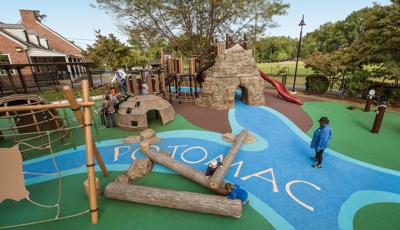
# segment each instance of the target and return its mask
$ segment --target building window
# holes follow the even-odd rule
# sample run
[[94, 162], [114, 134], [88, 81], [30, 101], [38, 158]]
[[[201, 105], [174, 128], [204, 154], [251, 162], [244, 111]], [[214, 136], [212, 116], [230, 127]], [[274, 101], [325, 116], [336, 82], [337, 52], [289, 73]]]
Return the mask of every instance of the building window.
[[[7, 54], [0, 54], [0, 64], [12, 64], [11, 61], [10, 56]], [[6, 69], [0, 69], [0, 75], [7, 75], [7, 73]], [[10, 71], [11, 74], [14, 74], [14, 70], [12, 68]]]
[[137, 127], [138, 125], [138, 121], [131, 121], [131, 126], [133, 127]]

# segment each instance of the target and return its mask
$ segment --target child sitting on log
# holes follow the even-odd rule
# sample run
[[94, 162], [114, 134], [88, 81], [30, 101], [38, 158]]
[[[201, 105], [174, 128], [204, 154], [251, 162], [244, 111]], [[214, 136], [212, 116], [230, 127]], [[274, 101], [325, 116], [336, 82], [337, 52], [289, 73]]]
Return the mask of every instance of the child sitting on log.
[[222, 162], [218, 162], [217, 160], [212, 160], [208, 166], [208, 167], [206, 171], [205, 176], [208, 178], [213, 175], [217, 168], [219, 167], [223, 167], [223, 166]]
[[239, 199], [242, 201], [243, 206], [244, 206], [249, 202], [248, 199], [248, 194], [245, 190], [240, 188], [239, 185], [234, 185], [230, 183], [226, 183], [228, 184], [225, 184], [225, 189], [229, 192], [227, 196], [226, 196], [227, 198], [232, 200]]

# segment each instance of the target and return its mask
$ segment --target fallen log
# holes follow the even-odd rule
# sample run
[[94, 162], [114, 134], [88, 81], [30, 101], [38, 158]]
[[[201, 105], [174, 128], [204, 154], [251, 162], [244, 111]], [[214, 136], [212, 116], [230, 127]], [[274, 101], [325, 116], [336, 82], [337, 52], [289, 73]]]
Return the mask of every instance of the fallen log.
[[195, 169], [181, 162], [175, 160], [168, 156], [158, 153], [154, 152], [144, 145], [141, 149], [144, 154], [154, 162], [162, 165], [193, 181], [194, 181], [222, 195], [225, 195], [229, 192], [222, 186], [217, 186], [217, 188], [212, 188], [210, 185], [210, 180], [205, 177], [205, 173], [201, 171]]
[[226, 174], [237, 155], [242, 145], [246, 139], [249, 133], [245, 129], [241, 131], [241, 132], [235, 139], [235, 140], [231, 148], [228, 153], [224, 157], [222, 163], [223, 163], [223, 167], [218, 167], [214, 173], [210, 178], [210, 187], [214, 189], [220, 188], [224, 181], [224, 178]]
[[112, 182], [106, 186], [104, 193], [105, 197], [113, 199], [121, 200], [158, 206], [179, 209], [196, 212], [212, 214], [240, 218], [242, 214], [242, 204], [240, 200], [231, 200], [221, 196], [215, 195], [211, 195], [189, 192], [150, 187]]

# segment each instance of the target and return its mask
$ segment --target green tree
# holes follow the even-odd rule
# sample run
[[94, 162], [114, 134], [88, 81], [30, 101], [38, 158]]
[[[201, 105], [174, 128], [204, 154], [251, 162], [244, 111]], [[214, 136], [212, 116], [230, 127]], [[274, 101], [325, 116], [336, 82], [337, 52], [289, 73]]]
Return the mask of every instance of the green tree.
[[256, 56], [257, 62], [275, 62], [291, 60], [295, 58], [297, 50], [296, 43], [297, 45], [297, 40], [289, 37], [283, 36], [272, 36], [270, 37], [266, 37], [258, 40], [256, 44]]
[[145, 59], [142, 54], [133, 48], [129, 47], [120, 41], [112, 34], [105, 36], [100, 33], [100, 31], [96, 31], [96, 42], [92, 45], [88, 45], [86, 50], [85, 55], [88, 59], [92, 61], [95, 66], [98, 67], [109, 69], [121, 67], [131, 67], [135, 65], [143, 63]]
[[165, 1], [155, 0], [97, 0], [97, 6], [103, 9], [107, 12], [115, 15], [120, 27], [124, 32], [131, 33], [142, 40], [148, 40], [148, 38], [156, 38], [167, 41], [173, 47], [181, 51], [186, 55], [201, 55], [204, 50], [208, 48], [213, 39], [218, 37], [222, 38], [226, 32], [234, 32], [237, 34], [253, 31], [257, 20], [257, 30], [263, 30], [274, 25], [272, 17], [276, 15], [281, 15], [285, 13], [289, 5], [282, 3], [282, 0], [206, 0], [202, 1], [176, 0]]
[[348, 52], [354, 56], [353, 61], [354, 65], [363, 66], [368, 65], [372, 65], [376, 67], [374, 70], [377, 76], [382, 75], [390, 79], [394, 79], [398, 82], [400, 75], [400, 17], [400, 0], [392, 0], [393, 4], [386, 6], [375, 5], [366, 12], [365, 19], [362, 24], [363, 31], [352, 44]]

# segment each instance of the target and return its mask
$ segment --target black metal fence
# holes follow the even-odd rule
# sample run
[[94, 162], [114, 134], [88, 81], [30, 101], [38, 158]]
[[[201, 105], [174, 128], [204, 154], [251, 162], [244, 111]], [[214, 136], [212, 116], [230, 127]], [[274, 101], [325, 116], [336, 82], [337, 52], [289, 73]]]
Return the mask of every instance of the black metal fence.
[[80, 86], [81, 79], [88, 79], [91, 87], [101, 84], [109, 82], [111, 73], [100, 70], [90, 70], [90, 62], [72, 63], [68, 63], [63, 62], [59, 63], [13, 64], [0, 64], [0, 94], [1, 96], [18, 93], [33, 93], [49, 91], [58, 89], [65, 85], [70, 85], [72, 88]]

